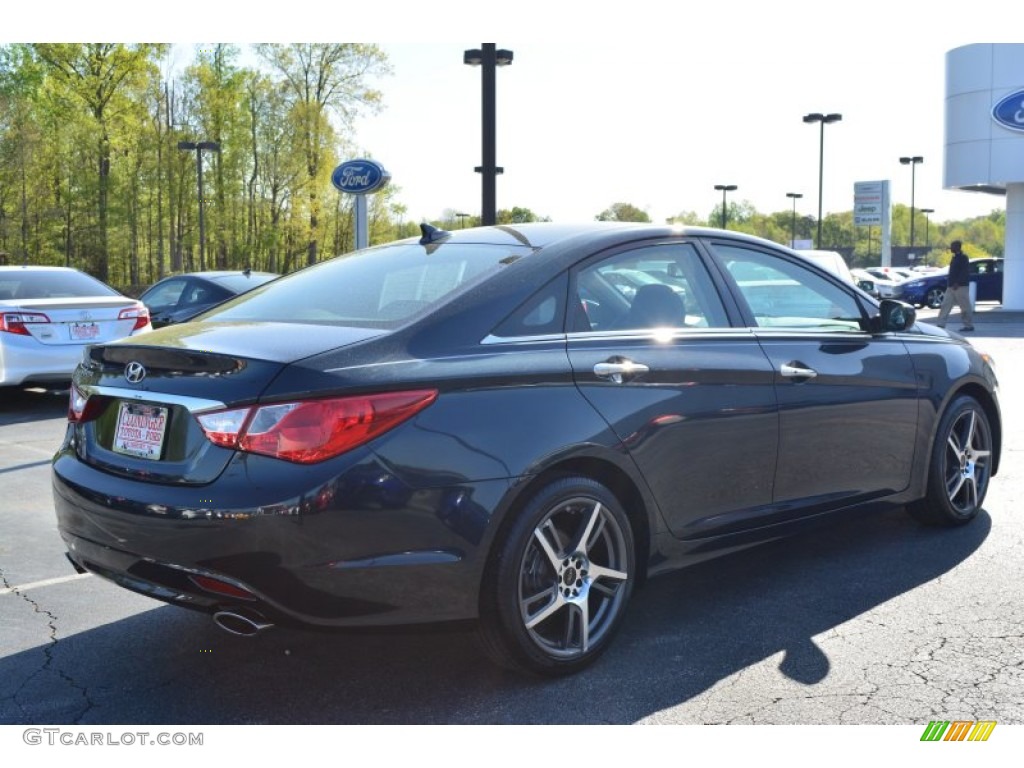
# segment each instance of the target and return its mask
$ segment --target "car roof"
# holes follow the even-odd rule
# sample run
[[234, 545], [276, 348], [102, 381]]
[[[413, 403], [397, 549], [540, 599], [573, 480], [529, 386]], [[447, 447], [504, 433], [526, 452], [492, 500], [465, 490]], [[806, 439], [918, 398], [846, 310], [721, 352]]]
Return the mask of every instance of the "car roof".
[[[245, 274], [245, 270], [209, 270], [207, 271], [201, 271], [181, 273], [166, 275], [163, 279], [167, 279], [187, 277], [212, 278], [241, 275]], [[276, 277], [277, 273], [257, 271], [250, 271], [249, 274], [254, 276], [273, 275]]]
[[69, 267], [61, 266], [39, 265], [9, 265], [7, 266], [0, 266], [0, 272], [23, 271], [41, 271], [64, 272], [81, 272], [81, 270]]

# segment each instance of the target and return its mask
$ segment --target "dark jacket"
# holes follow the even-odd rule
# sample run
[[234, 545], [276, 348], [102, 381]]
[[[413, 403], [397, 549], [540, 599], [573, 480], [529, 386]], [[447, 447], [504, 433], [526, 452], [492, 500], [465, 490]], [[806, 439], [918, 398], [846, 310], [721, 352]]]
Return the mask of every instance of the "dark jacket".
[[949, 266], [948, 279], [948, 286], [955, 287], [966, 286], [969, 281], [970, 272], [969, 267], [969, 260], [966, 254], [962, 251], [953, 255]]

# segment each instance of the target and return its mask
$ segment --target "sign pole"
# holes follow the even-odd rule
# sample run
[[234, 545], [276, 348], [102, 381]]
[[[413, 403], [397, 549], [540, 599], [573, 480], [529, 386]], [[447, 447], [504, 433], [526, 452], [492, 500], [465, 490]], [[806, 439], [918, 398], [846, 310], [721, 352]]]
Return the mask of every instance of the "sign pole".
[[355, 246], [356, 250], [368, 247], [368, 215], [367, 196], [363, 194], [354, 195], [355, 199]]

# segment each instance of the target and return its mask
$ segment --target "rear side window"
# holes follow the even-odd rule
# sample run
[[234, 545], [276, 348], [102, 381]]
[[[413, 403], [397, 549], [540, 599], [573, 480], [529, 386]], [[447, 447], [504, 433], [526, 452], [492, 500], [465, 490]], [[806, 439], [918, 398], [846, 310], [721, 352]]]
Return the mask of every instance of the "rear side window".
[[565, 300], [568, 288], [568, 274], [563, 273], [542, 288], [496, 328], [492, 335], [503, 338], [527, 337], [559, 333], [563, 332]]
[[689, 243], [666, 243], [633, 248], [584, 267], [577, 275], [573, 329], [581, 332], [654, 329], [659, 328], [695, 328], [724, 327], [728, 325], [727, 315], [709, 275], [693, 245]]
[[268, 283], [232, 300], [203, 315], [203, 320], [319, 323], [391, 329], [420, 313], [434, 308], [462, 290], [532, 251], [524, 246], [474, 244], [447, 244], [424, 246], [411, 242], [360, 251], [328, 261]]

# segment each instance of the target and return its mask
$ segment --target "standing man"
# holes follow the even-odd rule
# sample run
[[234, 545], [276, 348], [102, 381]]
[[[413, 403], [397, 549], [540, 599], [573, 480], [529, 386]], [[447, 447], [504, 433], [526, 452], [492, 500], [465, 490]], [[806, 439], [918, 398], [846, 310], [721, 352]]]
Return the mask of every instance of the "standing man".
[[936, 323], [938, 327], [945, 328], [946, 320], [955, 302], [959, 307], [963, 324], [959, 331], [964, 332], [973, 331], [973, 309], [971, 305], [969, 291], [969, 260], [966, 254], [961, 250], [962, 244], [960, 240], [955, 240], [950, 243], [950, 250], [954, 253], [949, 266], [947, 286]]

